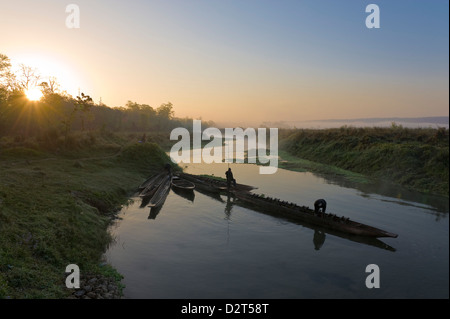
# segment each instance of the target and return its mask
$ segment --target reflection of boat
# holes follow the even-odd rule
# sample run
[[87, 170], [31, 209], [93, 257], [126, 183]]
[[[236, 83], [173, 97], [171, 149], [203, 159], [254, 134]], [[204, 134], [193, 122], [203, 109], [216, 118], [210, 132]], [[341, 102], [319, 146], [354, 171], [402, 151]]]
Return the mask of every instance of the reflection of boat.
[[268, 198], [256, 194], [235, 192], [234, 194], [241, 204], [247, 205], [251, 208], [263, 211], [278, 216], [283, 216], [287, 218], [304, 222], [336, 231], [342, 232], [353, 235], [371, 237], [375, 238], [380, 237], [389, 237], [396, 238], [398, 235], [377, 228], [353, 221], [348, 218], [341, 217], [331, 214], [323, 214], [320, 216], [311, 209], [305, 206], [299, 206], [293, 203], [289, 203], [276, 199]]
[[191, 190], [185, 191], [181, 189], [175, 188], [177, 187], [172, 187], [172, 191], [181, 197], [182, 197], [192, 202], [194, 202], [195, 196], [195, 192]]
[[200, 193], [206, 196], [222, 203], [224, 203], [224, 201], [221, 196], [220, 193], [216, 192], [214, 192], [206, 191], [202, 189], [197, 187], [195, 190], [195, 191]]
[[161, 211], [162, 205], [161, 205], [157, 207], [152, 207], [149, 214], [148, 219], [156, 219], [156, 217], [159, 213]]
[[147, 197], [142, 197], [141, 203], [139, 207], [139, 208], [143, 208], [146, 207], [149, 203], [151, 198], [150, 196], [145, 196]]
[[194, 190], [195, 186], [195, 184], [187, 180], [180, 178], [175, 178], [175, 176], [172, 180], [172, 186], [175, 190], [175, 188], [179, 190], [186, 191], [190, 191]]
[[148, 206], [151, 207], [156, 207], [161, 206], [164, 202], [170, 190], [172, 177], [170, 174], [164, 177], [156, 190], [153, 195], [150, 201]]

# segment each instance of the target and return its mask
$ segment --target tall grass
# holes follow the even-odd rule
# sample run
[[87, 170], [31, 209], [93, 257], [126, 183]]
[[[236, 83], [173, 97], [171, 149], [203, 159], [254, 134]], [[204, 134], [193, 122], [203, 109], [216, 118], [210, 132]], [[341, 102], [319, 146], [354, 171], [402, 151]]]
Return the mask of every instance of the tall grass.
[[313, 130], [285, 130], [280, 132], [280, 148], [297, 157], [337, 167], [376, 178], [385, 179], [422, 192], [439, 194], [448, 196], [449, 160], [449, 130], [442, 128], [421, 128], [413, 129], [394, 125], [390, 128], [357, 128], [345, 126], [337, 129]]

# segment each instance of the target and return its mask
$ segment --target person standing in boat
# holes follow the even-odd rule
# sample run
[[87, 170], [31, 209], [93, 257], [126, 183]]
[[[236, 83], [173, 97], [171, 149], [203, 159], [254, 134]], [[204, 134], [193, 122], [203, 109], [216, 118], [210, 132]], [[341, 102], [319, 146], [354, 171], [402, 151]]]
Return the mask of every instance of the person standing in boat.
[[227, 181], [227, 188], [229, 189], [231, 185], [232, 183], [235, 188], [236, 186], [236, 181], [233, 176], [233, 174], [230, 167], [229, 169], [228, 167], [228, 169], [225, 173]]

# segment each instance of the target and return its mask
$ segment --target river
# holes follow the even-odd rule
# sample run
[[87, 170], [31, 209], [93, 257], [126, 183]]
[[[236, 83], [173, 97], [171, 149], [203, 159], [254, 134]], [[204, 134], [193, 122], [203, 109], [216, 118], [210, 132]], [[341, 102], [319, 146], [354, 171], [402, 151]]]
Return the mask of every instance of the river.
[[[378, 191], [375, 186], [358, 189], [308, 172], [294, 172], [281, 169], [274, 175], [261, 175], [255, 164], [230, 164], [237, 182], [257, 187], [254, 192], [312, 207], [316, 198], [325, 198], [328, 204], [327, 211], [398, 234], [398, 238], [383, 238], [377, 241], [354, 240], [275, 217], [237, 206], [225, 196], [211, 197], [197, 191], [190, 198], [181, 196], [171, 190], [162, 208], [155, 215], [137, 195], [119, 214], [120, 218], [110, 230], [116, 241], [105, 254], [106, 259], [124, 276], [124, 298], [191, 299], [268, 298], [272, 299], [335, 298], [449, 298], [449, 238], [448, 199], [428, 196], [396, 188], [390, 196], [384, 187]], [[185, 164], [184, 171], [193, 174], [210, 174], [223, 177], [228, 164]], [[375, 274], [365, 268], [373, 263], [378, 266], [379, 288], [367, 288], [365, 279]]]

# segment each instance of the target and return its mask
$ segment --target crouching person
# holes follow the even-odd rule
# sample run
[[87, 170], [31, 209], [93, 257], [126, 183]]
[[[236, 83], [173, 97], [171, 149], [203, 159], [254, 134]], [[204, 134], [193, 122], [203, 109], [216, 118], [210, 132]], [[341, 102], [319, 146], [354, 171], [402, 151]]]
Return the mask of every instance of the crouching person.
[[326, 211], [326, 206], [327, 204], [325, 200], [323, 199], [319, 199], [315, 201], [314, 206], [315, 214], [320, 215], [321, 213], [322, 217], [323, 217]]

